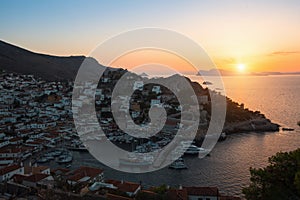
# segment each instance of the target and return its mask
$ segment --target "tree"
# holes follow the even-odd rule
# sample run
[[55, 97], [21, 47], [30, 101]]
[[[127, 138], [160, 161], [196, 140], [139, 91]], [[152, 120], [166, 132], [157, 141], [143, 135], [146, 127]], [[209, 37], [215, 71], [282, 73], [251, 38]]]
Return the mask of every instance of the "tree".
[[296, 149], [298, 150], [282, 153], [284, 152], [277, 153], [276, 155], [269, 158], [269, 164], [267, 167], [258, 169], [250, 168], [250, 172], [251, 176], [250, 180], [251, 182], [249, 186], [243, 189], [246, 199], [251, 200], [263, 200], [270, 199], [275, 200], [296, 199], [300, 199], [300, 149]]

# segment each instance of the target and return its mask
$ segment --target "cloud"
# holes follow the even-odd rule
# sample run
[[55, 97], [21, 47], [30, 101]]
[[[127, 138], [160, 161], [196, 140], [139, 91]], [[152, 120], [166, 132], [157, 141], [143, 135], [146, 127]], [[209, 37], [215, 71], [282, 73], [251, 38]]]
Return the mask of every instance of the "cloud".
[[272, 53], [268, 55], [270, 56], [287, 56], [295, 54], [300, 54], [300, 51], [277, 51], [276, 52], [272, 52]]

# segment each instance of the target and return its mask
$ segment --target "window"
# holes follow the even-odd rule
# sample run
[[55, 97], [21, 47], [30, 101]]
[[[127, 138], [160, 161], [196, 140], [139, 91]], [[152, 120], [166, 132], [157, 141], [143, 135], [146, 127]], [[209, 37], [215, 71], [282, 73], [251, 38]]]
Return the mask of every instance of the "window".
[[198, 200], [204, 200], [202, 198], [198, 198]]
[[206, 198], [206, 200], [210, 200], [210, 198]]

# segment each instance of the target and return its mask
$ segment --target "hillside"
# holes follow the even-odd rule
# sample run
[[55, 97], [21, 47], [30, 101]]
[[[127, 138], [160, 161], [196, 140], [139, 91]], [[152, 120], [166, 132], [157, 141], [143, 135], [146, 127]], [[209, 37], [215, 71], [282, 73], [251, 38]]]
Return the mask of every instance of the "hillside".
[[78, 70], [81, 64], [86, 57], [82, 56], [74, 56], [64, 57], [54, 56], [36, 53], [27, 50], [7, 43], [0, 40], [0, 69], [12, 72], [23, 74], [31, 74], [49, 81], [64, 80], [74, 80]]

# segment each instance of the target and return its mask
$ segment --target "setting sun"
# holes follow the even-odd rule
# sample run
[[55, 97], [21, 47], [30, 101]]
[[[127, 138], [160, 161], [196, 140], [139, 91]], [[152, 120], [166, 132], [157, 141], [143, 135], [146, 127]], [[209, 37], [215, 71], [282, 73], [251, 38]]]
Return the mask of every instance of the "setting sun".
[[240, 72], [244, 72], [246, 69], [246, 68], [245, 64], [238, 64], [237, 66], [237, 70]]

